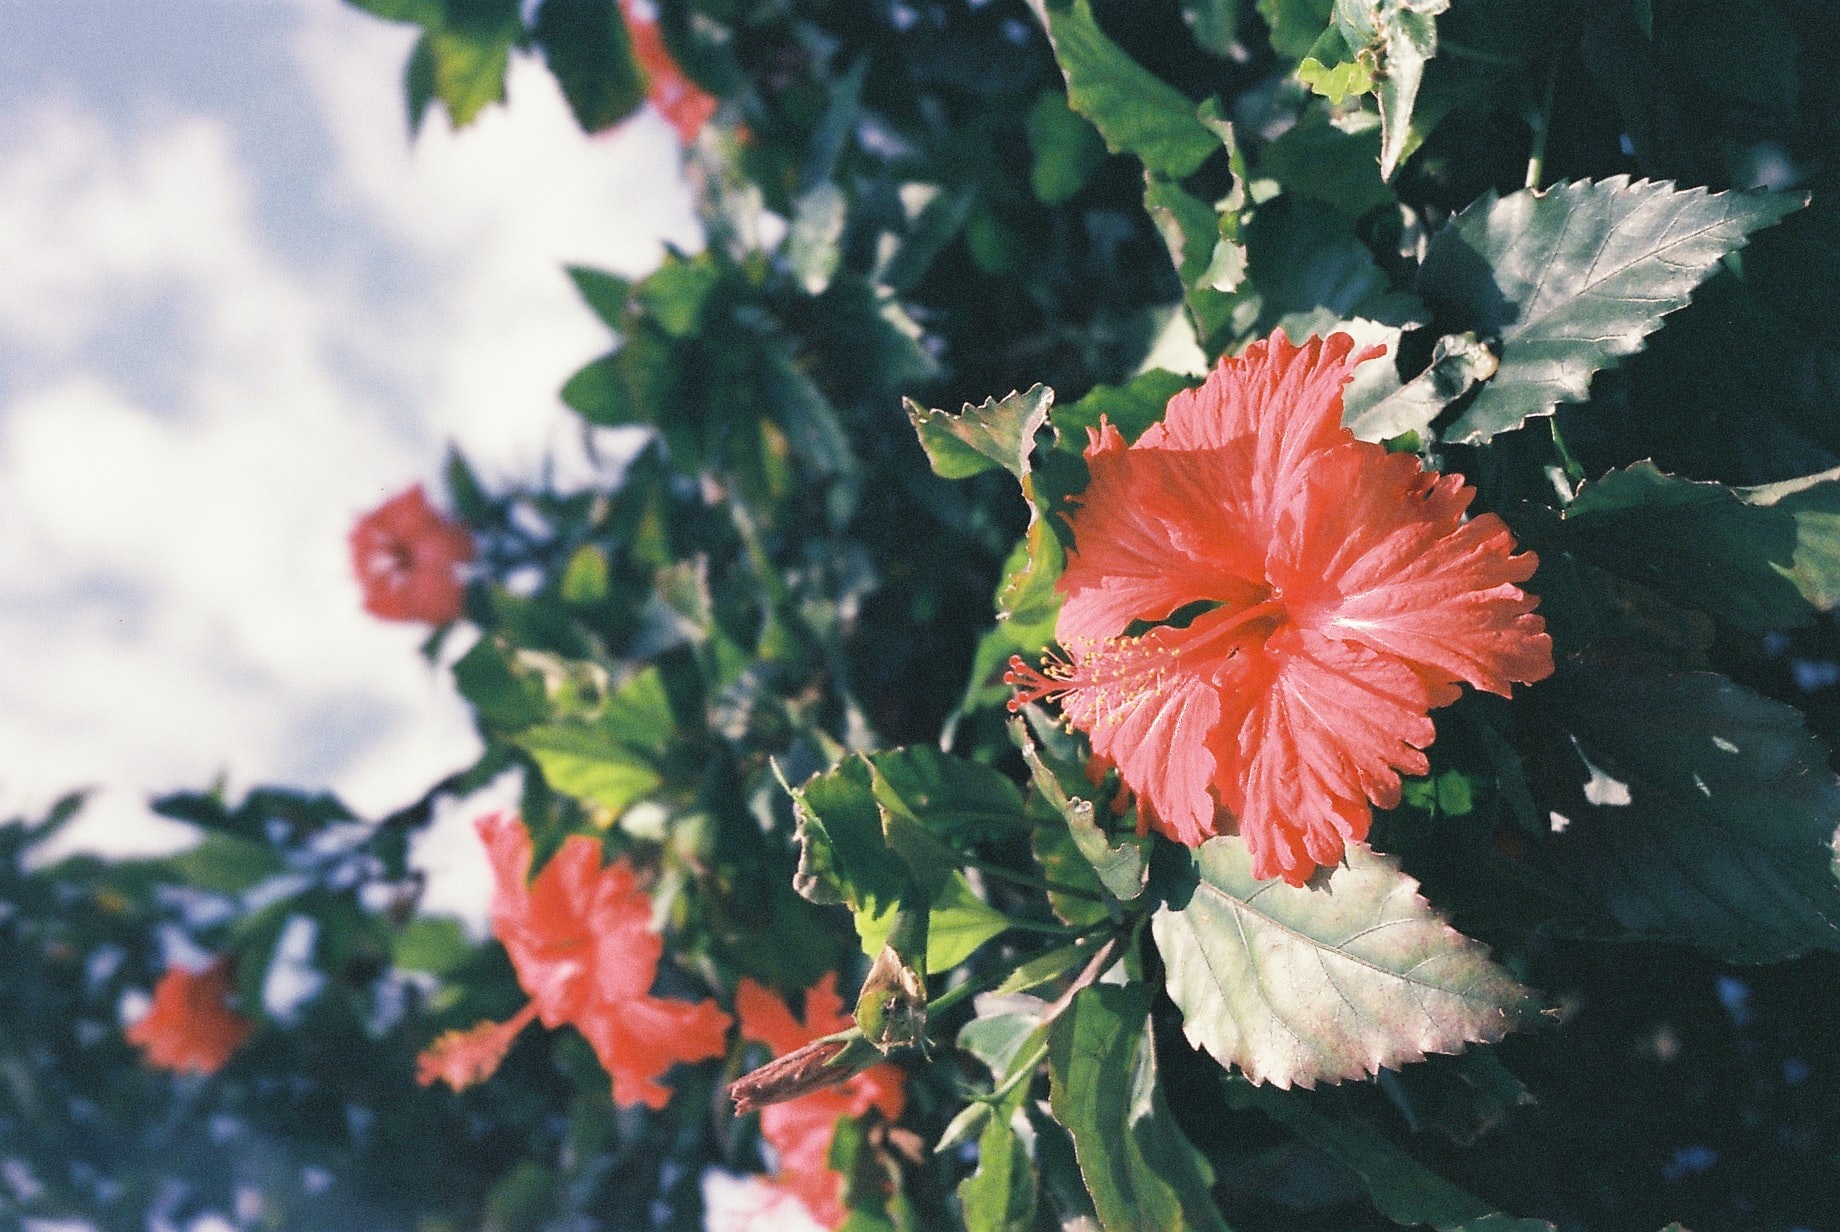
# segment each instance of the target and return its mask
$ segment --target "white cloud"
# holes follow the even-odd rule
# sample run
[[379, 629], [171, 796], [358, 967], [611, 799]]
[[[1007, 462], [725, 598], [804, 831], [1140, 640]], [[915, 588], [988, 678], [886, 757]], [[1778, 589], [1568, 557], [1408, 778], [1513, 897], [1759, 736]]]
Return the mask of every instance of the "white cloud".
[[[500, 480], [534, 479], [547, 452], [568, 452], [574, 429], [554, 397], [564, 378], [607, 345], [606, 332], [576, 300], [560, 266], [578, 262], [638, 273], [657, 261], [663, 238], [696, 243], [669, 129], [649, 115], [602, 139], [579, 135], [546, 72], [522, 63], [511, 78], [512, 105], [456, 136], [434, 117], [412, 150], [405, 137], [399, 81], [408, 35], [331, 0], [276, 7], [275, 38], [291, 38], [299, 67], [300, 123], [320, 126], [333, 154], [330, 169], [302, 158], [298, 183], [264, 183], [238, 153], [266, 139], [237, 114], [177, 113], [150, 103], [125, 122], [74, 101], [35, 102], [0, 116], [0, 389], [0, 606], [0, 814], [38, 806], [71, 785], [107, 786], [87, 824], [87, 842], [132, 849], [166, 842], [138, 802], [144, 792], [204, 784], [227, 771], [233, 790], [270, 781], [338, 790], [364, 812], [394, 808], [470, 757], [477, 744], [450, 683], [413, 653], [422, 630], [376, 623], [362, 613], [343, 545], [352, 518], [410, 481], [435, 478], [444, 441], [455, 437]], [[262, 214], [280, 191], [313, 225], [282, 234]], [[440, 901], [474, 901], [483, 865], [469, 849], [452, 873], [474, 887]], [[381, 252], [392, 266], [386, 278], [366, 264]], [[443, 831], [466, 846], [463, 817]]]

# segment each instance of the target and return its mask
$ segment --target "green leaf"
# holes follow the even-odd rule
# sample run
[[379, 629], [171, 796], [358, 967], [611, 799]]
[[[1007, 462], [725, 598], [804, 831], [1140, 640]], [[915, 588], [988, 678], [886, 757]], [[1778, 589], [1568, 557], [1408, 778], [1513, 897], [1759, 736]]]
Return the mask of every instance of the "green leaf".
[[1054, 1116], [1072, 1136], [1081, 1174], [1102, 1226], [1109, 1232], [1134, 1232], [1151, 1227], [1166, 1232], [1193, 1228], [1228, 1232], [1207, 1192], [1212, 1180], [1206, 1165], [1169, 1116], [1157, 1083], [1153, 1046], [1147, 1028], [1150, 997], [1145, 986], [1100, 984], [1080, 990], [1052, 1027], [1049, 1040], [1050, 1103]]
[[1334, 9], [1334, 0], [1256, 0], [1255, 6], [1269, 29], [1272, 45], [1279, 54], [1291, 60], [1299, 60], [1306, 56], [1325, 30], [1330, 26]]
[[1253, 879], [1247, 848], [1237, 836], [1212, 838], [1193, 853], [1193, 859], [1152, 919], [1154, 934], [1166, 965], [1168, 993], [1182, 1011], [1188, 1040], [1254, 1081], [1286, 1088], [1367, 1076], [1379, 1069], [1497, 1039], [1534, 1012], [1533, 998], [1487, 957], [1487, 947], [1460, 934], [1432, 910], [1394, 860], [1358, 844], [1348, 847], [1344, 864], [1319, 872], [1306, 887]]
[[503, 102], [511, 47], [519, 32], [514, 16], [512, 23], [502, 28], [481, 30], [430, 29], [423, 42], [432, 68], [433, 92], [447, 110], [454, 129], [467, 127], [488, 104]]
[[[961, 872], [947, 873], [942, 886], [933, 897], [927, 925], [926, 964], [927, 972], [944, 972], [967, 960], [981, 945], [1009, 929], [1009, 919], [976, 896]], [[855, 921], [864, 954], [872, 957], [881, 951], [895, 924], [895, 910], [858, 910]]]
[[1796, 194], [1711, 193], [1617, 176], [1600, 182], [1579, 181], [1498, 198], [1491, 194], [1462, 212], [1433, 238], [1419, 278], [1419, 291], [1456, 324], [1498, 343], [1500, 369], [1447, 431], [1444, 439], [1465, 443], [1482, 442], [1533, 417], [1550, 414], [1557, 403], [1585, 400], [1594, 374], [1641, 348], [1666, 314], [1685, 305], [1696, 285], [1751, 232], [1774, 223], [1806, 200]]
[[1072, 109], [1094, 123], [1110, 152], [1135, 154], [1151, 172], [1170, 179], [1191, 175], [1221, 144], [1197, 116], [1195, 102], [1136, 62], [1099, 28], [1089, 0], [1074, 0], [1069, 4], [1049, 7], [1046, 12], [1050, 41], [1067, 82], [1067, 98]]
[[1257, 1108], [1287, 1128], [1305, 1142], [1339, 1159], [1362, 1178], [1378, 1211], [1393, 1222], [1410, 1226], [1431, 1226], [1442, 1232], [1553, 1232], [1555, 1226], [1545, 1221], [1508, 1217], [1434, 1173], [1358, 1117], [1345, 1112], [1330, 1111], [1320, 1099], [1305, 1098], [1254, 1085], [1239, 1077], [1226, 1078], [1228, 1102], [1236, 1109]]
[[1444, 410], [1478, 383], [1495, 374], [1499, 364], [1493, 352], [1471, 333], [1439, 337], [1427, 368], [1412, 380], [1401, 383], [1389, 360], [1376, 360], [1363, 365], [1344, 393], [1344, 423], [1362, 440], [1385, 441], [1412, 432], [1423, 434]]
[[672, 255], [637, 287], [636, 294], [639, 301], [667, 335], [673, 338], [684, 338], [700, 333], [703, 313], [710, 297], [722, 280], [722, 269], [713, 255], [706, 251], [693, 257]]
[[1038, 1183], [1030, 1153], [1014, 1125], [1029, 1095], [1027, 1082], [1022, 1082], [993, 1108], [974, 1103], [966, 1109], [985, 1109], [986, 1118], [978, 1140], [977, 1170], [960, 1182], [957, 1191], [967, 1232], [1027, 1232], [1034, 1227]]
[[608, 597], [610, 580], [608, 560], [601, 550], [591, 544], [584, 544], [571, 556], [562, 576], [559, 587], [560, 595], [565, 602], [580, 605], [593, 605], [604, 601]]
[[854, 912], [890, 916], [909, 887], [910, 873], [901, 857], [888, 846], [873, 788], [871, 767], [864, 757], [851, 756], [792, 791], [797, 819], [800, 859], [794, 885], [800, 895], [817, 904], [848, 904]]
[[632, 286], [629, 280], [608, 272], [581, 266], [567, 266], [566, 272], [582, 298], [605, 324], [616, 330], [623, 329]]
[[1597, 897], [1631, 934], [1698, 946], [1733, 962], [1772, 962], [1815, 948], [1840, 950], [1840, 881], [1836, 880], [1834, 843], [1840, 819], [1840, 789], [1824, 745], [1806, 731], [1801, 713], [1711, 673], [1667, 673], [1595, 659], [1571, 663], [1540, 689], [1541, 704], [1573, 753], [1569, 778], [1556, 766], [1533, 781], [1543, 805], [1558, 815], [1549, 850], [1565, 876]]
[[1104, 143], [1093, 127], [1070, 108], [1064, 93], [1058, 90], [1044, 90], [1031, 108], [1026, 119], [1026, 133], [1032, 156], [1030, 178], [1031, 188], [1038, 201], [1050, 206], [1062, 204], [1076, 196], [1106, 157]]
[[416, 916], [409, 920], [395, 935], [392, 950], [392, 963], [399, 969], [445, 976], [459, 969], [472, 955], [475, 948], [458, 921], [450, 917], [436, 916]]
[[1264, 303], [1253, 333], [1263, 334], [1281, 325], [1292, 338], [1325, 332], [1350, 318], [1362, 317], [1398, 326], [1415, 316], [1416, 305], [1411, 296], [1396, 291], [1346, 216], [1316, 202], [1292, 198], [1287, 193], [1261, 207], [1247, 228], [1248, 274]]
[[1011, 722], [1012, 739], [1017, 742], [1030, 769], [1034, 786], [1047, 806], [1066, 821], [1071, 840], [1105, 890], [1122, 902], [1134, 901], [1142, 892], [1147, 882], [1149, 841], [1133, 833], [1111, 834], [1097, 823], [1090, 788], [1082, 795], [1073, 794], [1086, 786], [1081, 768], [1063, 763], [1038, 747], [1021, 718]]
[[1314, 93], [1326, 99], [1331, 106], [1341, 106], [1347, 97], [1362, 95], [1374, 90], [1374, 77], [1372, 69], [1364, 60], [1352, 60], [1330, 64], [1325, 64], [1313, 57], [1306, 57], [1298, 66], [1297, 77]]
[[1016, 836], [1024, 829], [1022, 796], [1010, 778], [986, 765], [945, 754], [930, 746], [920, 745], [875, 754], [871, 759], [874, 798], [886, 809], [904, 814], [942, 839], [962, 843]]
[[966, 187], [946, 191], [933, 184], [911, 184], [908, 188], [918, 190], [914, 199], [926, 201], [909, 227], [907, 235], [893, 248], [878, 274], [878, 282], [898, 294], [910, 293], [923, 280], [935, 260], [957, 236], [970, 215], [975, 199], [973, 189]]
[[175, 875], [199, 889], [224, 894], [240, 894], [288, 868], [282, 854], [267, 843], [220, 830], [206, 833], [198, 845], [169, 857], [163, 862]]
[[1239, 20], [1240, 0], [1182, 0], [1182, 17], [1199, 45], [1218, 56], [1227, 57], [1232, 53], [1237, 41]]
[[1377, 121], [1369, 112], [1355, 112], [1345, 116], [1334, 116], [1320, 104], [1306, 109], [1299, 121], [1264, 148], [1257, 161], [1258, 176], [1276, 180], [1287, 193], [1322, 203], [1355, 220], [1372, 211], [1397, 202], [1393, 189], [1381, 179], [1378, 169], [1380, 133]]
[[1191, 378], [1158, 369], [1152, 369], [1138, 374], [1122, 385], [1096, 385], [1079, 400], [1056, 408], [1052, 414], [1053, 424], [1064, 439], [1084, 445], [1084, 430], [1097, 429], [1101, 416], [1109, 420], [1127, 442], [1133, 442], [1152, 424], [1161, 421], [1169, 403], [1175, 394], [1196, 384]]
[[961, 414], [924, 408], [910, 399], [905, 400], [906, 410], [935, 473], [949, 479], [963, 479], [1001, 465], [1020, 480], [1028, 476], [1036, 434], [1047, 421], [1054, 394], [1050, 388], [1037, 384], [1024, 393], [1013, 393], [1001, 399], [993, 398], [976, 407], [966, 403]]
[[1565, 512], [1564, 546], [1590, 563], [1650, 585], [1675, 603], [1709, 612], [1738, 627], [1755, 632], [1806, 625], [1840, 605], [1840, 470], [1761, 487], [1735, 488], [1667, 475], [1647, 461], [1586, 484]]
[[412, 23], [427, 27], [438, 25], [445, 21], [445, 10], [442, 0], [345, 0], [349, 4], [385, 20]]
[[579, 126], [587, 133], [604, 132], [628, 116], [645, 100], [645, 84], [639, 73], [626, 27], [615, 0], [542, 0], [530, 32], [564, 94]]
[[648, 759], [617, 741], [609, 733], [593, 725], [579, 722], [532, 727], [514, 740], [534, 757], [548, 785], [559, 793], [608, 809], [615, 818], [636, 802], [659, 789], [665, 781]]

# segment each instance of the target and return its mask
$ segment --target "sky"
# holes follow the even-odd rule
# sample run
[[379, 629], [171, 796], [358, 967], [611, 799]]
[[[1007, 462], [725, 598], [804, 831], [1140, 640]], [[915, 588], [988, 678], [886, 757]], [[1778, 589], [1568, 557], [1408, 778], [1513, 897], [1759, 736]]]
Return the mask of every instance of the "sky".
[[[96, 789], [69, 843], [117, 852], [169, 849], [186, 835], [148, 812], [148, 794], [225, 782], [234, 794], [263, 783], [335, 791], [368, 816], [402, 805], [477, 754], [476, 736], [446, 674], [417, 657], [422, 628], [380, 623], [362, 613], [344, 542], [354, 518], [415, 481], [437, 488], [444, 450], [455, 441], [490, 483], [534, 478], [548, 458], [577, 481], [589, 481], [578, 426], [555, 396], [568, 374], [607, 348], [607, 332], [578, 301], [561, 267], [580, 263], [636, 275], [656, 265], [665, 244], [699, 246], [670, 128], [648, 110], [601, 138], [577, 132], [549, 75], [530, 60], [513, 66], [508, 104], [455, 135], [437, 113], [410, 143], [399, 82], [413, 34], [331, 0], [0, 0], [0, 769], [0, 818], [38, 810], [72, 787]], [[418, 855], [437, 877], [425, 907], [475, 912], [485, 878], [466, 815], [449, 809]]]

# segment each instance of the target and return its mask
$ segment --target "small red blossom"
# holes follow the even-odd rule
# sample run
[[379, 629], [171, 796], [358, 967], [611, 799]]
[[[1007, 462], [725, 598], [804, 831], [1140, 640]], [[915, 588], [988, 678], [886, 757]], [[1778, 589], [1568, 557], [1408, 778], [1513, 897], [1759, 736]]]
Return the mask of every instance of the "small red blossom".
[[671, 1092], [657, 1081], [673, 1064], [710, 1058], [724, 1053], [730, 1017], [711, 1000], [693, 1003], [650, 995], [665, 945], [651, 926], [652, 903], [624, 858], [602, 867], [600, 844], [585, 836], [570, 836], [533, 881], [527, 877], [533, 855], [528, 831], [514, 814], [492, 814], [477, 823], [493, 871], [495, 888], [491, 911], [494, 933], [506, 947], [521, 985], [532, 1003], [506, 1024], [487, 1023], [439, 1038], [421, 1057], [419, 1075], [425, 1083], [443, 1079], [457, 1088], [485, 1079], [501, 1061], [518, 1031], [536, 1015], [550, 1028], [573, 1024], [588, 1040], [611, 1077], [615, 1103], [663, 1108]]
[[1341, 423], [1342, 391], [1357, 364], [1383, 351], [1351, 355], [1355, 343], [1343, 333], [1295, 346], [1281, 332], [1216, 367], [1201, 388], [1176, 394], [1161, 421], [1129, 447], [1108, 422], [1092, 433], [1086, 455], [1092, 479], [1069, 520], [1075, 543], [1058, 586], [1064, 600], [1055, 636], [1067, 653], [1035, 669], [1014, 658], [1007, 680], [1020, 688], [1012, 704], [1058, 698], [1067, 721], [1090, 735], [1096, 757], [1116, 766], [1149, 826], [1192, 847], [1236, 822], [1258, 876], [1299, 884], [1368, 833], [1372, 804], [1397, 805], [1401, 774], [1425, 774], [1435, 730], [1427, 712], [1456, 700], [1461, 682], [1502, 695], [1553, 672], [1552, 648], [1533, 598], [1520, 589], [1538, 564], [1491, 512], [1464, 520], [1475, 493], [1460, 477], [1424, 470], [1416, 457], [1356, 439]]
[[197, 974], [178, 967], [169, 968], [155, 985], [151, 1009], [125, 1032], [127, 1040], [145, 1050], [147, 1063], [156, 1067], [180, 1072], [211, 1073], [221, 1068], [254, 1031], [254, 1023], [228, 1007], [233, 967], [230, 959], [224, 956]]
[[362, 588], [364, 609], [380, 619], [442, 624], [461, 615], [464, 588], [458, 573], [459, 566], [474, 559], [474, 544], [466, 526], [446, 518], [429, 503], [419, 483], [397, 495], [362, 518], [350, 533], [349, 544], [354, 571]]
[[[858, 1073], [845, 1082], [761, 1109], [761, 1133], [778, 1155], [778, 1172], [772, 1181], [798, 1197], [816, 1221], [828, 1228], [840, 1228], [848, 1216], [842, 1202], [843, 1177], [827, 1166], [831, 1141], [839, 1116], [859, 1117], [876, 1107], [888, 1121], [898, 1118], [905, 1104], [905, 1075], [896, 1065], [880, 1064]], [[836, 974], [828, 973], [806, 992], [803, 1022], [796, 1020], [780, 996], [744, 977], [737, 988], [736, 1007], [742, 1037], [765, 1043], [778, 1058], [853, 1025], [836, 990]]]
[[648, 101], [674, 129], [683, 145], [691, 145], [718, 108], [720, 102], [690, 80], [670, 55], [657, 20], [629, 0], [623, 0], [622, 6], [636, 61], [646, 78]]

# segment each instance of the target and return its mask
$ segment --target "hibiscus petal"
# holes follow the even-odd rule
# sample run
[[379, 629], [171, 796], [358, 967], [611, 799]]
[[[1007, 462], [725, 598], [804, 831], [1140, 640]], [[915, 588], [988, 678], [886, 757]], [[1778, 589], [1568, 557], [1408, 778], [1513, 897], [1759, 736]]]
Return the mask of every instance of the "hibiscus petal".
[[712, 1001], [688, 1002], [672, 999], [643, 996], [618, 1002], [592, 1002], [575, 1022], [612, 1079], [613, 1101], [623, 1106], [641, 1104], [661, 1110], [670, 1099], [670, 1090], [657, 1082], [675, 1063], [696, 1061], [722, 1055], [726, 1050], [726, 1037], [731, 1018]]
[[1239, 831], [1252, 856], [1256, 878], [1280, 877], [1300, 886], [1318, 866], [1339, 860], [1346, 841], [1365, 837], [1371, 817], [1370, 799], [1389, 807], [1399, 799], [1399, 773], [1422, 774], [1429, 769], [1422, 749], [1434, 740], [1425, 683], [1404, 663], [1361, 646], [1295, 627], [1272, 639], [1263, 652], [1270, 686], [1238, 695], [1250, 700], [1236, 726], [1221, 725], [1220, 792], [1239, 818]]
[[1516, 585], [1531, 576], [1538, 561], [1532, 553], [1515, 554], [1512, 534], [1495, 514], [1460, 520], [1474, 492], [1457, 476], [1427, 476], [1410, 455], [1390, 455], [1366, 442], [1354, 442], [1324, 454], [1312, 468], [1281, 524], [1272, 567], [1273, 579], [1286, 589], [1301, 622], [1410, 662], [1434, 687], [1433, 704], [1454, 701], [1456, 681], [1507, 696], [1512, 682], [1531, 683], [1551, 674], [1553, 653], [1534, 599]]
[[1149, 428], [1137, 442], [1137, 448], [1194, 451], [1218, 448], [1246, 439], [1256, 443], [1239, 485], [1258, 523], [1267, 525], [1269, 514], [1295, 486], [1295, 477], [1315, 453], [1351, 436], [1341, 425], [1343, 390], [1358, 363], [1385, 353], [1383, 348], [1371, 348], [1353, 356], [1354, 339], [1342, 333], [1310, 338], [1301, 346], [1292, 345], [1282, 331], [1250, 345], [1241, 357], [1223, 359], [1199, 389], [1178, 393], [1170, 402], [1163, 422]]
[[1055, 628], [1058, 642], [1078, 655], [1097, 642], [1122, 634], [1133, 621], [1158, 621], [1197, 599], [1231, 603], [1256, 601], [1267, 547], [1248, 511], [1234, 503], [1251, 460], [1247, 441], [1198, 454], [1140, 448], [1104, 451], [1089, 457], [1091, 480], [1070, 522], [1077, 543], [1057, 586], [1065, 600]]

